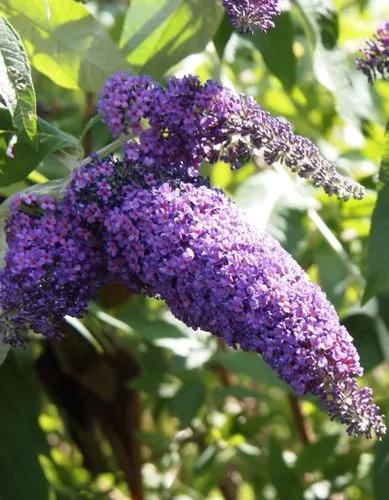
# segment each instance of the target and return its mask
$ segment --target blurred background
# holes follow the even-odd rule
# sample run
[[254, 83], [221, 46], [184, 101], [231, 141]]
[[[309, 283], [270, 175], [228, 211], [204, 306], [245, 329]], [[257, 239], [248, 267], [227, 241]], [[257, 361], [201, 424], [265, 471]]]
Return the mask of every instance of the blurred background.
[[[27, 187], [66, 178], [78, 159], [112, 141], [106, 128], [94, 118], [97, 93], [104, 79], [119, 68], [148, 74], [163, 83], [169, 75], [197, 74], [202, 80], [213, 78], [255, 97], [264, 108], [291, 121], [295, 131], [312, 139], [328, 159], [368, 189], [364, 201], [339, 202], [283, 171], [259, 170], [250, 162], [234, 173], [227, 165], [204, 166], [204, 173], [246, 209], [252, 223], [272, 233], [327, 294], [355, 340], [366, 373], [364, 382], [374, 387], [376, 403], [389, 414], [389, 195], [379, 190], [386, 180], [377, 176], [384, 153], [385, 126], [389, 115], [389, 82], [377, 81], [373, 88], [354, 66], [358, 50], [389, 15], [387, 0], [298, 0], [282, 3], [283, 11], [271, 32], [245, 37], [233, 33], [218, 0], [123, 0], [79, 2], [72, 0], [0, 0], [0, 13], [10, 21], [22, 39], [30, 59], [37, 100], [41, 139], [38, 150], [20, 141], [13, 162], [4, 153], [10, 132], [7, 114], [0, 108], [0, 194], [3, 199]], [[256, 355], [232, 351], [207, 333], [192, 331], [173, 318], [162, 302], [128, 294], [122, 287], [113, 285], [103, 289], [83, 320], [69, 320], [63, 342], [48, 342], [32, 334], [28, 348], [11, 352], [0, 369], [0, 499], [5, 500], [85, 499], [304, 500], [385, 500], [389, 498], [389, 439], [380, 442], [349, 438], [341, 425], [330, 421], [312, 399], [298, 399]], [[365, 305], [360, 305], [368, 279]], [[371, 220], [378, 197], [370, 239]]]

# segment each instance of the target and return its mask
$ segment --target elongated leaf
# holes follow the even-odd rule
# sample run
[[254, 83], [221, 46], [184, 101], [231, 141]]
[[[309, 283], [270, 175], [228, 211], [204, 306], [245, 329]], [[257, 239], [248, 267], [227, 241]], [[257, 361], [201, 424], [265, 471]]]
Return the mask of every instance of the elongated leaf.
[[227, 44], [230, 38], [233, 33], [233, 29], [232, 25], [227, 16], [224, 16], [214, 37], [213, 40], [216, 50], [221, 60], [223, 58], [224, 52]]
[[220, 3], [216, 0], [133, 0], [128, 11], [125, 21], [120, 44], [123, 49], [128, 55], [128, 61], [137, 71], [150, 74], [155, 78], [159, 78], [172, 66], [188, 55], [201, 51], [216, 32], [222, 17], [222, 11]]
[[389, 268], [387, 264], [389, 245], [389, 185], [386, 185], [379, 193], [373, 215], [369, 240], [368, 269], [368, 275], [367, 284], [364, 297], [364, 302], [381, 292], [389, 290]]
[[293, 0], [300, 12], [311, 47], [314, 73], [318, 81], [334, 95], [336, 101], [339, 114], [359, 125], [362, 119], [375, 119], [374, 106], [366, 79], [362, 73], [356, 70], [354, 62], [349, 63], [346, 53], [336, 45], [338, 34], [337, 14], [332, 0]]
[[385, 439], [381, 442], [376, 445], [375, 459], [374, 461], [372, 473], [374, 491], [375, 497], [374, 495], [375, 500], [386, 500], [389, 487], [389, 435], [387, 435]]
[[296, 82], [297, 61], [293, 51], [294, 30], [290, 15], [287, 11], [276, 18], [276, 27], [267, 33], [263, 33], [257, 30], [253, 40], [254, 44], [260, 51], [263, 57], [265, 63], [268, 68], [281, 82], [287, 90], [290, 90]]
[[31, 76], [30, 66], [21, 39], [6, 19], [0, 16], [0, 94], [12, 116], [14, 126], [21, 132], [25, 133], [29, 139], [33, 139], [37, 131], [36, 98]]
[[379, 180], [386, 184], [389, 184], [389, 122], [388, 122], [386, 127], [384, 143], [384, 151], [379, 173]]
[[38, 421], [40, 405], [40, 398], [38, 386], [31, 366], [19, 366], [11, 356], [0, 369], [0, 391], [1, 395], [0, 422], [0, 498], [7, 500], [45, 500], [50, 498], [49, 489], [39, 461], [39, 455], [46, 452], [47, 447], [44, 436], [38, 425]]
[[377, 318], [371, 317], [365, 314], [359, 313], [357, 314], [351, 315], [344, 319], [343, 323], [344, 325], [353, 337], [359, 354], [361, 359], [361, 363], [364, 369], [368, 371], [374, 368], [385, 359], [385, 354], [382, 349], [380, 343], [380, 339], [378, 329]]
[[35, 169], [52, 153], [61, 149], [70, 149], [75, 150], [79, 147], [77, 139], [69, 134], [63, 132], [47, 122], [39, 118], [38, 123], [38, 132], [35, 140], [33, 144], [25, 140], [20, 136], [14, 136], [17, 142], [13, 145], [8, 143], [4, 136], [0, 138], [0, 186], [4, 186], [24, 179], [29, 173]]
[[[365, 302], [376, 294], [389, 290], [389, 268], [388, 264], [389, 244], [389, 183], [386, 183], [383, 188], [379, 191], [375, 208], [372, 216], [371, 229], [369, 239], [367, 283], [363, 301]], [[384, 182], [388, 182], [389, 148], [389, 126], [385, 136], [385, 149], [380, 171], [380, 179]]]
[[6, 344], [0, 340], [0, 366], [3, 364], [9, 352], [10, 348], [11, 347], [7, 344]]
[[217, 354], [214, 359], [226, 368], [234, 372], [248, 376], [257, 382], [279, 387], [285, 388], [286, 386], [278, 377], [274, 371], [256, 354], [240, 351], [228, 351]]
[[185, 384], [178, 392], [171, 401], [170, 406], [175, 415], [179, 418], [181, 427], [187, 426], [195, 418], [205, 399], [205, 388], [202, 383], [192, 382], [191, 383]]
[[28, 0], [0, 0], [0, 9], [11, 22], [23, 39], [31, 48], [32, 63], [36, 69], [51, 79], [57, 84], [66, 88], [75, 89], [81, 88], [90, 91], [98, 91], [106, 77], [116, 71], [129, 69], [125, 59], [110, 38], [98, 21], [91, 16], [85, 6], [72, 0]]
[[277, 491], [277, 498], [280, 500], [300, 500], [303, 496], [303, 492], [299, 477], [294, 470], [287, 466], [282, 455], [282, 449], [279, 443], [276, 439], [272, 438], [270, 441], [269, 454], [269, 473], [273, 484]]
[[301, 474], [308, 472], [312, 472], [316, 470], [322, 470], [327, 463], [330, 462], [334, 454], [334, 450], [339, 440], [339, 435], [333, 435], [331, 436], [325, 436], [318, 441], [304, 448], [298, 457], [296, 464], [296, 470]]

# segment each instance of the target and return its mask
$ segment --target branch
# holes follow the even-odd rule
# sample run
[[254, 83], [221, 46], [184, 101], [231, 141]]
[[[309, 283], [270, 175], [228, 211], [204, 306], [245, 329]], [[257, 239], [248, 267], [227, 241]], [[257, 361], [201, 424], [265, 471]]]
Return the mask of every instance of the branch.
[[288, 397], [289, 401], [294, 420], [302, 442], [306, 446], [314, 443], [316, 439], [313, 430], [310, 420], [303, 415], [301, 408], [300, 403], [297, 397], [289, 392]]
[[131, 133], [120, 137], [106, 146], [95, 152], [81, 161], [80, 166], [84, 166], [92, 162], [96, 155], [99, 157], [103, 157], [116, 150], [126, 142], [134, 137]]

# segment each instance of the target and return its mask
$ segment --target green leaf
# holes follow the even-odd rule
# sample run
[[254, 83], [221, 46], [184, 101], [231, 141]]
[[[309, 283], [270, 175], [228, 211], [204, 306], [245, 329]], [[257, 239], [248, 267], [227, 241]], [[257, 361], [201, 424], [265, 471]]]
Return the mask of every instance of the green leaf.
[[[67, 149], [77, 150], [79, 146], [77, 139], [69, 134], [63, 132], [42, 119], [38, 119], [38, 131], [34, 143], [27, 142], [20, 136], [13, 136], [18, 141], [10, 148], [4, 136], [0, 138], [0, 186], [5, 186], [23, 179], [53, 153], [58, 150]], [[11, 148], [12, 152], [6, 150]]]
[[321, 471], [328, 462], [330, 461], [334, 454], [334, 450], [339, 440], [339, 436], [335, 435], [324, 437], [303, 449], [303, 450], [299, 455], [295, 466], [300, 475], [308, 472]]
[[0, 412], [0, 482], [1, 486], [0, 497], [5, 500], [23, 500], [27, 499], [36, 500], [50, 499], [49, 489], [39, 461], [39, 455], [47, 452], [47, 446], [44, 435], [37, 424], [40, 410], [40, 396], [38, 386], [32, 366], [16, 363], [14, 357], [9, 357], [7, 361], [0, 369], [0, 390], [2, 402]]
[[375, 454], [375, 458], [372, 470], [372, 479], [373, 483], [374, 495], [375, 500], [386, 500], [389, 488], [389, 435], [387, 435], [384, 440], [376, 445]]
[[289, 12], [285, 12], [275, 18], [276, 27], [267, 33], [263, 33], [257, 30], [253, 38], [253, 43], [260, 51], [267, 67], [281, 82], [284, 86], [286, 90], [290, 90], [296, 83], [297, 65], [297, 61], [293, 51], [294, 29]]
[[335, 47], [339, 35], [338, 16], [333, 4], [332, 0], [293, 0], [298, 7], [305, 21], [308, 25], [311, 40], [317, 38], [314, 42], [321, 44], [327, 49], [331, 49]]
[[389, 291], [389, 268], [387, 264], [387, 258], [389, 251], [389, 148], [389, 122], [388, 122], [385, 135], [384, 144], [384, 152], [379, 174], [380, 180], [385, 183], [383, 188], [379, 191], [375, 208], [373, 213], [369, 238], [367, 277], [367, 282], [363, 302], [367, 302], [373, 296], [385, 291]]
[[366, 371], [369, 371], [374, 368], [385, 359], [385, 353], [381, 350], [379, 331], [379, 325], [376, 317], [372, 317], [361, 313], [356, 313], [345, 318], [342, 322], [354, 339], [354, 341], [361, 359], [361, 364]]
[[191, 423], [198, 413], [205, 400], [205, 388], [203, 384], [195, 382], [191, 382], [184, 385], [172, 399], [170, 402], [170, 406], [174, 414], [178, 417], [181, 427], [185, 427]]
[[264, 383], [273, 386], [285, 388], [286, 386], [277, 375], [263, 360], [260, 356], [254, 353], [239, 351], [227, 351], [219, 353], [215, 356], [214, 360], [222, 365], [229, 370], [241, 374], [245, 375], [260, 383]]
[[161, 78], [168, 69], [189, 55], [203, 50], [208, 42], [212, 39], [217, 30], [223, 14], [220, 3], [216, 0], [132, 0], [124, 24], [120, 45], [128, 55], [128, 61], [138, 72], [147, 73], [157, 79]]
[[73, 89], [81, 88], [88, 91], [98, 91], [106, 78], [116, 71], [129, 69], [125, 59], [98, 21], [90, 14], [85, 6], [70, 0], [28, 0], [0, 0], [0, 9], [11, 22], [22, 38], [30, 52], [32, 64], [35, 68], [59, 85], [66, 88]]
[[216, 50], [221, 60], [223, 58], [224, 52], [227, 44], [230, 38], [233, 33], [233, 29], [231, 23], [227, 17], [228, 16], [224, 16], [214, 37], [213, 40]]
[[304, 496], [300, 480], [295, 471], [286, 465], [282, 453], [282, 449], [279, 443], [273, 438], [271, 437], [269, 449], [269, 461], [268, 465], [269, 469], [269, 474], [273, 484], [278, 494], [277, 498], [280, 500], [301, 500]]
[[332, 93], [336, 99], [337, 109], [341, 116], [352, 121], [358, 126], [363, 118], [373, 120], [375, 116], [375, 110], [367, 80], [361, 72], [356, 69], [354, 61], [349, 61], [346, 52], [336, 46], [338, 34], [337, 13], [331, 0], [294, 0], [300, 13], [312, 51], [312, 60], [314, 73], [319, 83]]
[[386, 128], [384, 142], [384, 148], [383, 157], [380, 168], [379, 175], [379, 180], [386, 184], [389, 183], [389, 120], [386, 126]]
[[20, 132], [25, 133], [30, 140], [36, 136], [37, 128], [36, 101], [29, 62], [20, 38], [7, 20], [0, 16], [0, 94], [4, 101], [13, 119], [13, 124]]
[[8, 344], [6, 344], [0, 340], [0, 366], [4, 363], [5, 359], [6, 359], [10, 349], [10, 345]]
[[389, 244], [389, 184], [379, 191], [375, 208], [373, 214], [369, 239], [367, 281], [363, 302], [380, 293], [389, 290], [389, 268], [388, 264]]

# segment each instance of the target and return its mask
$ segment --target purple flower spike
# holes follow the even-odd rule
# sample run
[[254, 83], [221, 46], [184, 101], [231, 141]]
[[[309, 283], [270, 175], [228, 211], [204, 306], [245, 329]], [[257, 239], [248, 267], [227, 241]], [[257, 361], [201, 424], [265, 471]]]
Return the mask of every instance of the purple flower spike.
[[244, 34], [248, 33], [252, 34], [255, 29], [259, 29], [265, 32], [270, 28], [274, 27], [273, 18], [280, 14], [279, 4], [278, 0], [223, 0], [223, 5], [232, 24], [237, 30]]
[[[133, 291], [164, 299], [174, 315], [190, 327], [203, 329], [223, 339], [231, 347], [258, 353], [298, 394], [313, 394], [333, 419], [338, 419], [345, 424], [350, 435], [382, 436], [386, 429], [378, 408], [373, 402], [370, 388], [357, 388], [356, 378], [362, 374], [359, 358], [350, 335], [340, 323], [336, 311], [316, 284], [311, 283], [307, 275], [292, 258], [272, 237], [251, 227], [234, 204], [219, 190], [209, 187], [203, 179], [197, 177], [195, 182], [185, 182], [167, 170], [158, 180], [152, 173], [152, 168], [129, 163], [119, 164], [107, 178], [104, 164], [94, 166], [90, 176], [85, 168], [76, 173], [68, 193], [78, 217], [87, 219], [90, 230], [101, 238], [101, 247], [105, 249], [108, 270], [112, 278], [123, 282]], [[111, 196], [107, 202], [97, 188], [104, 176], [110, 187]], [[88, 218], [88, 205], [99, 215], [94, 221]], [[87, 176], [87, 183], [79, 182]]]
[[365, 48], [361, 49], [363, 57], [357, 59], [356, 62], [358, 67], [368, 78], [370, 83], [372, 83], [380, 76], [385, 80], [389, 75], [389, 20], [380, 27], [372, 39], [367, 40]]
[[[119, 74], [108, 80], [101, 94], [98, 108], [103, 120], [111, 130], [114, 136], [132, 129], [135, 134], [139, 134], [139, 141], [131, 141], [125, 145], [125, 151], [129, 160], [158, 168], [162, 165], [181, 171], [184, 175], [197, 176], [202, 160], [211, 163], [222, 160], [237, 168], [244, 162], [251, 159], [261, 166], [270, 166], [282, 164], [317, 187], [322, 186], [326, 193], [344, 200], [351, 198], [360, 199], [365, 195], [363, 187], [338, 173], [335, 167], [322, 156], [317, 148], [309, 139], [295, 134], [287, 121], [271, 115], [262, 108], [254, 99], [243, 94], [238, 94], [209, 79], [203, 86], [196, 77], [171, 78], [166, 89], [145, 81], [145, 77], [135, 77], [129, 74]], [[139, 109], [144, 111], [143, 117], [148, 123], [148, 127], [139, 132], [138, 124], [141, 117]], [[142, 89], [141, 98], [134, 99], [134, 89]]]

